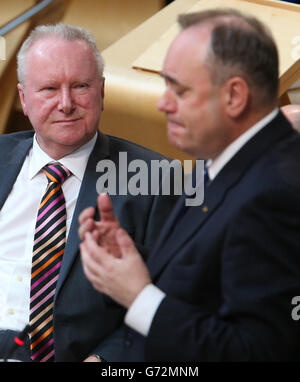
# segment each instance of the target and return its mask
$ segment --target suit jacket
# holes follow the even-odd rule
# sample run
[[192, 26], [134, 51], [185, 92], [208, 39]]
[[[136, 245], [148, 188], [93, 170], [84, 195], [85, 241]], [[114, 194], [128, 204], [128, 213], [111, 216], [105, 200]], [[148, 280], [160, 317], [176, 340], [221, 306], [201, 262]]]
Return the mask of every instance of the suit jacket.
[[184, 196], [175, 207], [148, 259], [148, 266], [154, 283], [167, 294], [156, 312], [147, 337], [142, 336], [125, 326], [113, 337], [102, 344], [101, 354], [106, 359], [116, 361], [284, 361], [299, 360], [300, 348], [300, 324], [292, 319], [292, 298], [300, 294], [300, 137], [280, 112], [277, 117], [252, 138], [224, 167], [205, 191], [205, 200], [202, 206], [189, 208], [181, 220], [177, 221], [178, 212], [184, 202]]
[[[80, 190], [68, 237], [55, 295], [54, 306], [54, 329], [55, 351], [57, 361], [80, 361], [96, 351], [98, 345], [121, 321], [124, 314], [123, 309], [105, 296], [98, 293], [91, 285], [84, 275], [79, 255], [78, 217], [81, 211], [88, 206], [96, 206], [96, 200], [97, 196], [96, 183], [101, 174], [95, 170], [99, 160], [108, 159], [115, 163], [118, 176], [119, 162], [119, 152], [127, 152], [128, 162], [137, 159], [143, 159], [148, 165], [152, 159], [160, 160], [164, 158], [161, 155], [147, 149], [124, 140], [99, 133], [95, 146], [89, 158]], [[129, 232], [139, 248], [150, 248], [158, 235], [177, 198], [177, 196], [138, 196], [124, 195], [111, 197], [115, 212], [122, 226]], [[32, 145], [33, 131], [0, 136], [0, 150], [1, 154], [0, 173], [0, 209], [1, 209], [19, 173], [25, 158]]]

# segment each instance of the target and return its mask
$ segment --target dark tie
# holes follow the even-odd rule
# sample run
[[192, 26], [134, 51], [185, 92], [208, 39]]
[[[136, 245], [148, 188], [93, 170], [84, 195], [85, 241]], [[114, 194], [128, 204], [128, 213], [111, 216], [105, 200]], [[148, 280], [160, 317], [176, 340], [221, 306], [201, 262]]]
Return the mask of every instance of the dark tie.
[[[185, 202], [181, 201], [181, 208], [180, 208], [176, 217], [176, 224], [184, 217], [189, 208], [193, 208], [185, 205]], [[207, 186], [208, 187], [211, 182], [208, 174], [208, 170], [204, 163], [203, 176], [204, 188], [205, 190]], [[192, 175], [193, 177], [193, 182], [196, 183], [197, 183], [195, 171]]]
[[48, 185], [40, 205], [37, 218], [34, 239], [31, 280], [30, 303], [30, 320], [31, 358], [35, 361], [54, 361], [53, 316], [53, 304], [56, 285], [58, 278], [65, 246], [66, 236], [66, 210], [65, 201], [61, 185], [71, 174], [64, 166], [57, 163], [45, 166], [43, 170], [48, 180]]

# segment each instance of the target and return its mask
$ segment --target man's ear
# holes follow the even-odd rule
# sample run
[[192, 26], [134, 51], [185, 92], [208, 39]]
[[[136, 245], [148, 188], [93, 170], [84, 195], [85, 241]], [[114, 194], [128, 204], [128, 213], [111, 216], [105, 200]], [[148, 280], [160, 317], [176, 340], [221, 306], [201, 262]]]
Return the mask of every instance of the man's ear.
[[20, 101], [22, 106], [23, 112], [25, 116], [28, 116], [25, 100], [24, 94], [23, 87], [19, 82], [17, 86], [17, 87], [19, 95]]
[[232, 118], [238, 118], [244, 111], [247, 107], [249, 102], [250, 92], [249, 87], [246, 81], [242, 77], [236, 76], [226, 81], [225, 85], [223, 86], [224, 96], [225, 109], [228, 116]]

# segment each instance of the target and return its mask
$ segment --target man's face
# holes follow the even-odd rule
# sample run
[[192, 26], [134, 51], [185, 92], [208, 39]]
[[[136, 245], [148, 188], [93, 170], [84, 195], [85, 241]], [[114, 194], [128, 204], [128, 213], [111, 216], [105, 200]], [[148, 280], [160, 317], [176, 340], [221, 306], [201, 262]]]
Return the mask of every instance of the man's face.
[[211, 81], [208, 69], [205, 65], [205, 61], [209, 39], [209, 33], [195, 28], [190, 28], [180, 33], [170, 47], [163, 66], [162, 75], [165, 79], [166, 83], [166, 89], [158, 104], [158, 109], [166, 114], [167, 122], [168, 137], [171, 144], [183, 151], [197, 158], [212, 158], [221, 152], [225, 143], [226, 139], [222, 130], [222, 115], [220, 99], [220, 88], [211, 84]]
[[19, 83], [18, 88], [24, 114], [29, 117], [32, 125], [35, 130], [40, 147], [54, 159], [58, 159], [72, 152], [90, 140], [97, 130], [103, 106], [104, 80], [99, 78], [97, 64], [90, 48], [84, 41], [66, 41], [62, 39], [47, 38], [36, 42], [30, 49], [27, 56], [25, 71], [25, 84], [23, 88]]

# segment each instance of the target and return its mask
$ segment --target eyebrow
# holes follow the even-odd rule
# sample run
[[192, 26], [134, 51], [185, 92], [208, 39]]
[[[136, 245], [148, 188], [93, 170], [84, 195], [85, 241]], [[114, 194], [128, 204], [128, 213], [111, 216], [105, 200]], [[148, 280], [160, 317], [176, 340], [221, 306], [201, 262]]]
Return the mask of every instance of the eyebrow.
[[184, 84], [180, 82], [175, 78], [168, 74], [162, 71], [159, 73], [161, 77], [165, 79], [165, 81], [167, 81], [175, 88], [185, 90], [191, 89], [192, 88], [188, 85]]
[[86, 78], [82, 78], [81, 81], [84, 82], [92, 82], [94, 78], [88, 77]]
[[160, 76], [171, 83], [177, 85], [179, 85], [184, 86], [178, 82], [175, 78], [162, 71], [160, 71], [159, 74]]

